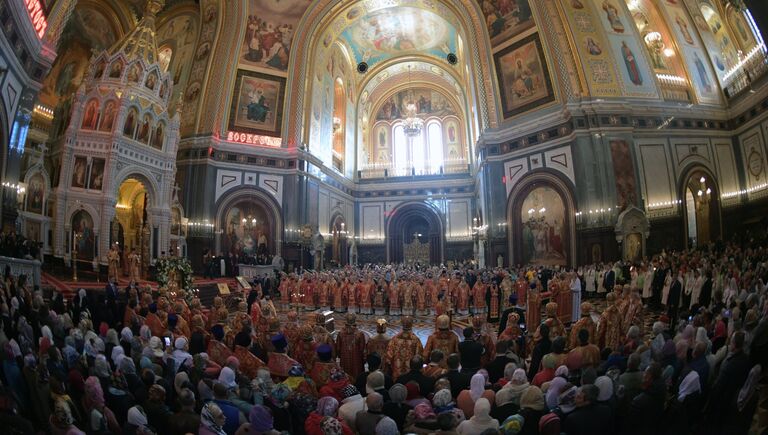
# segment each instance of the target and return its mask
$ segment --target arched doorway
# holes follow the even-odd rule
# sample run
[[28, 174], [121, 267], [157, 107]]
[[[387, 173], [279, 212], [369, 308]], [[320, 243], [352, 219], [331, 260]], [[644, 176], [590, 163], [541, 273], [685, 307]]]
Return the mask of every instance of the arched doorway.
[[570, 186], [554, 174], [544, 172], [536, 174], [532, 174], [523, 179], [512, 191], [509, 198], [507, 218], [509, 235], [510, 264], [530, 264], [556, 266], [572, 265], [575, 261], [575, 235], [574, 202]]
[[332, 242], [331, 247], [331, 260], [336, 265], [342, 266], [348, 264], [347, 237], [346, 223], [342, 215], [337, 215], [335, 219], [333, 219], [331, 227]]
[[443, 260], [443, 228], [442, 221], [437, 211], [422, 203], [409, 203], [392, 210], [387, 227], [388, 253], [388, 261], [394, 263], [404, 262], [410, 264], [440, 264]]
[[148, 191], [144, 183], [137, 178], [130, 177], [121, 183], [118, 192], [117, 202], [115, 206], [115, 217], [112, 224], [111, 233], [112, 241], [117, 244], [122, 259], [123, 273], [126, 277], [129, 273], [129, 264], [128, 257], [134, 251], [141, 257], [141, 273], [145, 273], [149, 264], [151, 236], [150, 230], [151, 226], [147, 211], [151, 203]]
[[720, 222], [720, 205], [718, 183], [710, 171], [700, 166], [695, 166], [686, 171], [680, 191], [683, 199], [683, 218], [684, 238], [686, 246], [695, 247], [704, 245], [721, 237]]

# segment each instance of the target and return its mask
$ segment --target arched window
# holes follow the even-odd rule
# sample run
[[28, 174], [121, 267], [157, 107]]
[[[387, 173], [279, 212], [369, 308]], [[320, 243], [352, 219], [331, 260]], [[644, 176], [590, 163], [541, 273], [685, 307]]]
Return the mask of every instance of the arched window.
[[396, 125], [393, 133], [394, 143], [394, 169], [396, 174], [407, 169], [408, 164], [407, 141], [406, 137], [404, 133], [404, 129], [402, 125]]
[[440, 123], [435, 121], [436, 122], [430, 122], [427, 129], [427, 135], [429, 150], [429, 155], [430, 169], [431, 173], [437, 173], [442, 165], [444, 160], [443, 153], [443, 138], [442, 129]]
[[423, 174], [425, 167], [425, 142], [424, 138], [425, 134], [424, 130], [422, 130], [419, 135], [413, 136], [411, 138], [412, 160], [413, 168], [418, 176], [419, 175]]

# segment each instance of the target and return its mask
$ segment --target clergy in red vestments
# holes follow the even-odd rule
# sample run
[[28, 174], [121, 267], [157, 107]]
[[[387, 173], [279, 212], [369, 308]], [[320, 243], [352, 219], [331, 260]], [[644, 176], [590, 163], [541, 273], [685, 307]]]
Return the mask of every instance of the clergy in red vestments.
[[366, 345], [365, 337], [364, 333], [357, 328], [356, 321], [356, 315], [352, 313], [346, 314], [346, 324], [344, 329], [340, 331], [336, 339], [336, 349], [341, 361], [341, 367], [352, 379], [356, 379], [364, 370], [364, 361]]

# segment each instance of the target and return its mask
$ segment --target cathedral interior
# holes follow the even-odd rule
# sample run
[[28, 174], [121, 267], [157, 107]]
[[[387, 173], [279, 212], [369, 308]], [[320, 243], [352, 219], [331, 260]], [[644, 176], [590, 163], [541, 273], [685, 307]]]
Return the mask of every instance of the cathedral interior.
[[471, 261], [482, 267], [534, 264], [567, 267], [620, 260], [638, 261], [650, 254], [704, 244], [742, 233], [763, 234], [768, 206], [768, 57], [760, 29], [766, 29], [766, 6], [758, 0], [401, 0], [387, 1], [273, 0], [11, 0], [0, 3], [0, 133], [3, 183], [2, 228], [36, 244], [36, 257], [54, 269], [80, 268], [82, 279], [95, 279], [115, 246], [128, 276], [128, 258], [134, 251], [145, 269], [167, 254], [187, 258], [201, 275], [209, 256], [235, 256], [239, 263], [270, 264], [279, 259], [288, 271], [371, 263], [456, 264]]

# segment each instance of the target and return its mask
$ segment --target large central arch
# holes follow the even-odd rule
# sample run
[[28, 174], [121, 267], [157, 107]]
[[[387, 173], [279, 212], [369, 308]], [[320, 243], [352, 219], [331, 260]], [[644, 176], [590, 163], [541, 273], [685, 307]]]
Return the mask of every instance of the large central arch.
[[[313, 54], [321, 46], [326, 27], [330, 24], [337, 12], [348, 7], [349, 3], [338, 0], [320, 0], [305, 14], [297, 28], [306, 29], [302, 34], [297, 34], [291, 49], [292, 62], [289, 71], [290, 80], [286, 97], [287, 110], [293, 110], [299, 115], [295, 117], [287, 117], [285, 128], [285, 140], [289, 147], [296, 147], [302, 144], [304, 134], [309, 122], [309, 117], [306, 110], [307, 104], [306, 98], [310, 98], [310, 80], [313, 69], [314, 58]], [[476, 106], [478, 114], [477, 119], [480, 131], [497, 125], [497, 116], [493, 91], [493, 83], [491, 49], [484, 17], [477, 2], [473, 0], [440, 0], [444, 5], [452, 10], [459, 19], [459, 23], [466, 46], [464, 50], [469, 83], [474, 87], [466, 92], [474, 97], [472, 103]]]
[[389, 216], [386, 227], [387, 253], [387, 259], [391, 264], [404, 261], [404, 243], [412, 241], [403, 233], [416, 221], [426, 223], [427, 232], [419, 237], [420, 241], [430, 243], [429, 257], [431, 265], [443, 263], [444, 227], [442, 219], [438, 211], [426, 204], [419, 202], [410, 202], [401, 205], [394, 209]]

